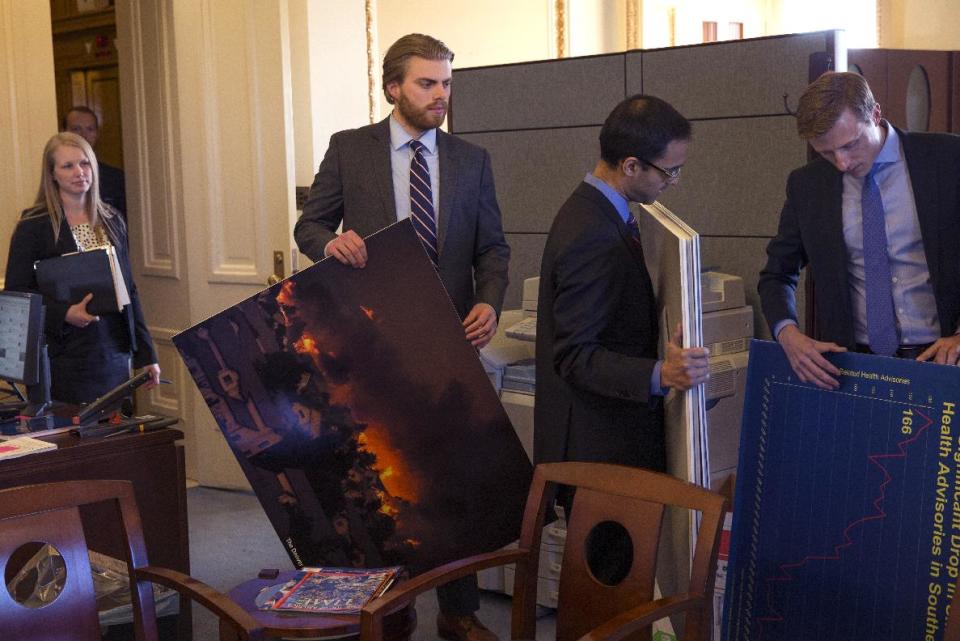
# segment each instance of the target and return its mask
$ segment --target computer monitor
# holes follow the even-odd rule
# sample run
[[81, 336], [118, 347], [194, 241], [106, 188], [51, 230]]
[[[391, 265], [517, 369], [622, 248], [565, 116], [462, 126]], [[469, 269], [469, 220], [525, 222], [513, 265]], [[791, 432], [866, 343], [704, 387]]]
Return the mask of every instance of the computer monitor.
[[41, 412], [50, 402], [50, 382], [44, 335], [44, 309], [42, 295], [11, 291], [0, 291], [0, 379], [27, 386], [31, 412]]
[[39, 382], [40, 358], [43, 341], [43, 297], [37, 294], [9, 291], [0, 291], [0, 378], [26, 385], [34, 385]]

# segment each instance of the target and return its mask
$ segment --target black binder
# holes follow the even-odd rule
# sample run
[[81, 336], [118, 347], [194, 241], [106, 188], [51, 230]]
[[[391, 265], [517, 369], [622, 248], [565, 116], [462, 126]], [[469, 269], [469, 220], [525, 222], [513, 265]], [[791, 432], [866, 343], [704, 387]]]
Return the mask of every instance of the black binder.
[[[39, 291], [45, 296], [64, 303], [74, 304], [80, 301], [88, 293], [93, 293], [93, 297], [87, 306], [88, 313], [95, 315], [119, 312], [128, 301], [124, 301], [126, 290], [115, 255], [111, 256], [114, 248], [109, 248], [68, 254], [38, 261], [34, 264]], [[124, 291], [118, 291], [118, 284]]]

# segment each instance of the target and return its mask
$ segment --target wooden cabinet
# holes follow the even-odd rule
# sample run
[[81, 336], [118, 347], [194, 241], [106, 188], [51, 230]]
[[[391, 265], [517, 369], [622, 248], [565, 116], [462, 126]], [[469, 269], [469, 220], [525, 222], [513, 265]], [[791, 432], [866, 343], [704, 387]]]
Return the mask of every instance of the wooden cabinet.
[[848, 51], [849, 70], [860, 73], [867, 79], [877, 101], [881, 106], [884, 116], [893, 124], [905, 130], [960, 133], [960, 114], [955, 113], [960, 99], [960, 85], [956, 66], [959, 52], [937, 51], [870, 49]]

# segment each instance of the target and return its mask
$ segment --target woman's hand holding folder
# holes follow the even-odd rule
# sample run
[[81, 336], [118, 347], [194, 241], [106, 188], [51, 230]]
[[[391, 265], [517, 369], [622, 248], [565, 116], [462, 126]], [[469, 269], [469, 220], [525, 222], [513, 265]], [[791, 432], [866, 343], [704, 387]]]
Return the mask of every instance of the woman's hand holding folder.
[[77, 327], [84, 328], [88, 326], [91, 322], [98, 322], [101, 317], [87, 313], [87, 305], [93, 298], [93, 293], [87, 293], [82, 300], [68, 308], [65, 318], [66, 322]]

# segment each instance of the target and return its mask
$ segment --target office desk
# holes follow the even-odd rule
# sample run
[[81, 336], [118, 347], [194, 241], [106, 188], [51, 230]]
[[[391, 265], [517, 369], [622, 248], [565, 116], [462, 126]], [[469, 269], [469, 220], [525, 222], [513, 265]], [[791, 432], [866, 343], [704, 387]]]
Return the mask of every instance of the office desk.
[[[184, 454], [183, 447], [176, 442], [183, 438], [182, 431], [166, 428], [150, 432], [123, 434], [110, 437], [79, 438], [67, 432], [44, 437], [39, 432], [36, 436], [58, 444], [58, 449], [13, 459], [0, 461], [0, 488], [55, 481], [93, 479], [119, 479], [132, 481], [141, 517], [148, 557], [152, 564], [190, 573]], [[121, 527], [110, 515], [106, 506], [90, 506], [81, 512], [90, 548], [115, 557], [123, 557]], [[182, 602], [179, 626], [179, 639], [188, 641], [192, 635], [189, 602]]]

